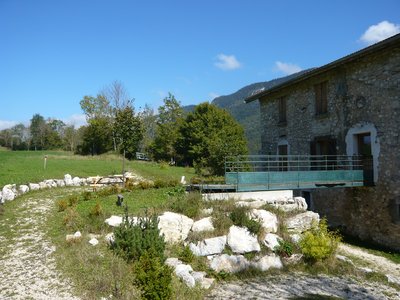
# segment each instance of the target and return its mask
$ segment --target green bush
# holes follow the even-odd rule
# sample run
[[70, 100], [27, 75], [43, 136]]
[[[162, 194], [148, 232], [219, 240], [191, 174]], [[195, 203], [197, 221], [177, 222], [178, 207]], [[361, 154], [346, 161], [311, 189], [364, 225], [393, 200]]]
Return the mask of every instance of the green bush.
[[144, 252], [152, 250], [157, 253], [162, 262], [165, 260], [164, 256], [165, 244], [163, 236], [160, 236], [160, 232], [158, 228], [158, 223], [157, 216], [149, 216], [147, 215], [143, 218], [139, 218], [136, 224], [128, 219], [128, 210], [126, 207], [125, 213], [124, 222], [114, 230], [114, 241], [111, 245], [111, 248], [129, 262], [137, 260], [142, 256]]
[[322, 219], [319, 224], [313, 224], [312, 228], [303, 235], [299, 242], [300, 247], [303, 254], [306, 259], [310, 261], [314, 262], [326, 259], [332, 256], [335, 252], [341, 239], [337, 232], [328, 231], [328, 228], [326, 219]]
[[179, 253], [178, 258], [183, 262], [188, 264], [192, 263], [195, 257], [195, 256], [188, 245], [187, 245], [183, 247]]
[[233, 209], [229, 216], [232, 221], [234, 225], [242, 227], [247, 227], [250, 232], [254, 234], [258, 235], [261, 229], [261, 224], [258, 222], [249, 218], [248, 213], [249, 209], [246, 207], [242, 206], [238, 206]]
[[103, 215], [103, 209], [100, 203], [101, 202], [96, 202], [95, 207], [94, 205], [90, 211], [89, 215], [92, 216], [99, 216]]
[[67, 201], [68, 199], [68, 205], [71, 206], [76, 206], [78, 202], [79, 198], [77, 194], [73, 194], [73, 195], [68, 196]]
[[63, 220], [63, 224], [68, 228], [66, 229], [77, 231], [75, 230], [80, 230], [80, 229], [82, 225], [82, 219], [78, 212], [77, 213], [76, 207], [71, 207], [66, 210]]
[[154, 250], [155, 249], [150, 249], [149, 251], [145, 251], [140, 257], [138, 261], [134, 263], [134, 271], [135, 275], [134, 280], [135, 285], [141, 290], [142, 294], [142, 299], [172, 299], [172, 269], [168, 266], [164, 265], [162, 261]]
[[81, 195], [83, 200], [83, 201], [87, 201], [91, 200], [93, 196], [92, 192], [88, 191], [84, 191], [84, 193], [83, 191]]
[[279, 245], [274, 248], [274, 252], [278, 254], [279, 256], [284, 257], [289, 257], [293, 254], [293, 250], [294, 246], [291, 242], [284, 240], [280, 240], [278, 241]]

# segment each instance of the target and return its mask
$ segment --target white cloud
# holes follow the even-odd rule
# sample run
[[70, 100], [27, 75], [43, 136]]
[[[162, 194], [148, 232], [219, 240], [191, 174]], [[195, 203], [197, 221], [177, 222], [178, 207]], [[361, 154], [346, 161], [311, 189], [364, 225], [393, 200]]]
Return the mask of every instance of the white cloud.
[[392, 36], [396, 34], [400, 33], [400, 25], [398, 24], [391, 23], [385, 20], [375, 25], [370, 26], [361, 37], [360, 40], [365, 43], [369, 45], [376, 43]]
[[7, 129], [12, 127], [18, 124], [16, 121], [10, 121], [4, 120], [0, 120], [0, 130]]
[[211, 101], [220, 96], [220, 95], [213, 92], [211, 92], [210, 94], [209, 92], [209, 97]]
[[230, 55], [220, 54], [216, 57], [218, 61], [214, 63], [215, 66], [221, 69], [226, 71], [230, 70], [234, 70], [240, 68], [242, 65], [236, 58], [234, 55]]
[[79, 127], [87, 125], [86, 118], [87, 117], [83, 114], [74, 114], [72, 115], [66, 119], [62, 120], [68, 125], [73, 125], [76, 127], [74, 128], [79, 128]]
[[280, 61], [276, 61], [275, 64], [275, 69], [280, 72], [286, 75], [290, 75], [298, 72], [302, 70], [303, 69], [299, 66], [295, 64], [282, 62]]

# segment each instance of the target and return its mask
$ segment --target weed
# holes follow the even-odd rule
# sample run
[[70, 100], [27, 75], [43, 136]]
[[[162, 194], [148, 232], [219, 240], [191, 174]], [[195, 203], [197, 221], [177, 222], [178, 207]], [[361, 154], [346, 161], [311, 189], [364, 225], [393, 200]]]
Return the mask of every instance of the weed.
[[101, 202], [96, 202], [95, 206], [93, 206], [89, 214], [91, 216], [99, 216], [103, 215], [103, 209], [100, 203]]
[[187, 245], [183, 247], [179, 253], [178, 258], [183, 262], [188, 264], [192, 263], [195, 257], [195, 256], [191, 250], [190, 249], [188, 245]]
[[59, 199], [57, 202], [57, 208], [58, 212], [61, 212], [66, 210], [68, 206], [68, 203], [66, 199]]
[[75, 206], [77, 205], [79, 198], [77, 194], [73, 194], [73, 195], [68, 196], [67, 200], [68, 202], [68, 204], [70, 207]]
[[76, 209], [76, 207], [72, 207], [67, 209], [63, 218], [63, 224], [65, 225], [67, 229], [77, 231], [75, 230], [79, 230], [82, 225], [82, 220], [79, 214]]
[[169, 205], [169, 209], [173, 210], [174, 212], [182, 214], [187, 216], [190, 218], [195, 218], [199, 216], [201, 212], [202, 206], [202, 198], [200, 193], [193, 192], [186, 195], [184, 194], [184, 190], [175, 188], [173, 189], [172, 194], [176, 195], [175, 197]]
[[149, 189], [154, 187], [154, 183], [150, 181], [144, 180], [145, 181], [140, 181], [137, 186], [142, 189], [145, 190], [145, 189]]
[[294, 246], [291, 242], [284, 240], [280, 240], [278, 241], [279, 245], [274, 248], [274, 252], [278, 254], [279, 256], [284, 257], [289, 257], [293, 254], [293, 250]]
[[83, 200], [84, 201], [88, 201], [92, 199], [93, 195], [93, 193], [89, 191], [84, 191], [84, 193], [83, 191], [81, 195]]
[[249, 218], [248, 214], [249, 208], [242, 206], [238, 206], [233, 209], [229, 216], [232, 221], [234, 225], [242, 227], [247, 227], [250, 232], [256, 235], [260, 234], [261, 228], [261, 224], [258, 222]]

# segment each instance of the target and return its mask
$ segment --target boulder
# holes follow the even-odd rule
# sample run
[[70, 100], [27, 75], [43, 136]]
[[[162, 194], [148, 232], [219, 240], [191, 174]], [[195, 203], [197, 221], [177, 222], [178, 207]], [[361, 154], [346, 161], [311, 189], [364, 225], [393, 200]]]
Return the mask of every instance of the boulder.
[[257, 209], [263, 206], [267, 203], [265, 200], [255, 200], [253, 201], [239, 201], [235, 204], [238, 206], [242, 206], [249, 207], [255, 209]]
[[96, 238], [93, 238], [89, 240], [89, 244], [93, 245], [91, 246], [96, 246], [99, 242]]
[[298, 210], [305, 211], [308, 209], [308, 206], [305, 199], [302, 197], [294, 197], [294, 201], [296, 205]]
[[72, 180], [72, 185], [75, 186], [80, 186], [81, 184], [81, 179], [78, 177], [74, 177]]
[[64, 180], [56, 179], [55, 182], [58, 187], [64, 187], [65, 185], [65, 184]]
[[17, 195], [16, 194], [13, 190], [12, 187], [12, 185], [7, 185], [3, 187], [2, 192], [2, 200], [3, 202], [7, 201], [11, 201], [15, 199]]
[[64, 181], [66, 186], [72, 186], [73, 184], [72, 178], [70, 174], [66, 174], [65, 176], [64, 174]]
[[294, 233], [296, 234], [291, 234], [290, 237], [293, 243], [298, 244], [301, 238], [301, 235], [299, 234]]
[[289, 257], [284, 257], [282, 258], [286, 266], [287, 265], [294, 265], [300, 263], [303, 257], [303, 254], [297, 253], [295, 254], [293, 254]]
[[80, 240], [82, 236], [80, 231], [75, 232], [74, 234], [70, 234], [66, 235], [66, 241], [69, 242], [73, 242], [78, 241]]
[[208, 216], [212, 214], [213, 210], [212, 206], [211, 208], [202, 209], [201, 212], [202, 215]]
[[29, 187], [26, 185], [20, 185], [18, 189], [18, 190], [21, 195], [26, 193], [29, 192]]
[[312, 226], [312, 224], [316, 222], [318, 224], [320, 219], [319, 214], [311, 211], [306, 211], [306, 212], [299, 214], [296, 215], [286, 220], [286, 226], [289, 231], [294, 232], [300, 233], [310, 229]]
[[115, 237], [114, 238], [114, 233], [112, 232], [107, 234], [106, 233], [105, 240], [108, 244], [110, 244], [114, 243]]
[[217, 272], [224, 271], [230, 273], [235, 273], [244, 270], [250, 266], [250, 264], [246, 258], [242, 255], [233, 255], [223, 254], [214, 257], [211, 259], [210, 264], [211, 269], [212, 269]]
[[188, 286], [192, 288], [193, 287], [194, 287], [196, 283], [195, 280], [191, 274], [191, 273], [193, 270], [191, 266], [189, 265], [184, 264], [180, 264], [175, 267], [175, 273], [177, 276], [179, 278]]
[[264, 210], [251, 209], [250, 214], [250, 218], [255, 220], [259, 222], [266, 232], [273, 232], [273, 233], [277, 232], [278, 226], [278, 219], [276, 215], [268, 211]]
[[48, 187], [44, 181], [40, 182], [39, 183], [39, 187], [40, 189], [44, 189], [48, 188]]
[[217, 237], [206, 239], [197, 243], [198, 244], [190, 243], [189, 246], [190, 250], [197, 256], [206, 256], [214, 254], [220, 254], [224, 250], [226, 243], [227, 237], [225, 236], [219, 236], [221, 237]]
[[159, 217], [158, 221], [159, 219], [158, 227], [160, 230], [160, 234], [164, 234], [164, 238], [166, 242], [176, 243], [177, 242], [182, 241], [186, 239], [191, 228], [193, 224], [193, 220], [183, 215], [171, 212], [166, 212]]
[[4, 202], [2, 195], [2, 191], [0, 191], [0, 204], [3, 204]]
[[283, 239], [277, 235], [272, 233], [267, 233], [263, 241], [263, 244], [271, 250], [274, 251], [275, 247], [279, 246], [279, 241]]
[[190, 229], [194, 232], [213, 231], [214, 229], [214, 227], [212, 223], [212, 218], [210, 217], [206, 217], [208, 218], [204, 218], [193, 223], [192, 229]]
[[192, 272], [191, 274], [193, 277], [197, 285], [198, 284], [201, 288], [205, 289], [209, 289], [211, 287], [215, 280], [214, 278], [206, 278], [206, 272]]
[[247, 228], [243, 227], [239, 227], [234, 225], [230, 227], [229, 232], [227, 238], [227, 243], [234, 253], [245, 253], [249, 252], [260, 251], [260, 246], [255, 235], [250, 233]]
[[116, 216], [114, 215], [109, 218], [105, 220], [105, 224], [106, 222], [109, 226], [116, 227], [121, 226], [119, 225], [123, 222], [123, 218], [120, 216]]
[[38, 190], [40, 189], [40, 185], [36, 183], [29, 183], [28, 185], [30, 190], [33, 191]]
[[55, 181], [51, 179], [49, 180], [45, 180], [44, 182], [48, 188], [58, 187], [57, 186], [57, 185]]
[[253, 267], [262, 271], [266, 271], [270, 269], [270, 268], [274, 268], [279, 269], [283, 268], [283, 265], [281, 260], [280, 257], [274, 254], [270, 255], [267, 255], [261, 258], [257, 261], [251, 263], [251, 264]]
[[178, 258], [167, 258], [165, 262], [165, 264], [173, 268], [175, 268], [177, 265], [182, 264], [182, 260], [181, 262]]

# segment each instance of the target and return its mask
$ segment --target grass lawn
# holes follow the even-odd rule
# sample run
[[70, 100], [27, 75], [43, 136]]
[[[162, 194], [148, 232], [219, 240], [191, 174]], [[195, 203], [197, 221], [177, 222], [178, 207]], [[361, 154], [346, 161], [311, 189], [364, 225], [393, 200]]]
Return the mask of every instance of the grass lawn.
[[[66, 173], [72, 176], [85, 177], [100, 175], [122, 174], [122, 161], [121, 156], [110, 154], [98, 156], [85, 156], [75, 155], [70, 152], [58, 151], [0, 151], [0, 187], [9, 184], [25, 184], [31, 182], [36, 183], [46, 179], [62, 179]], [[188, 179], [194, 176], [193, 168], [171, 167], [166, 164], [160, 164], [152, 162], [134, 161], [126, 161], [125, 169], [143, 176], [148, 179], [175, 179], [179, 180], [184, 175]], [[46, 169], [44, 169], [44, 158], [47, 154], [47, 160]]]

